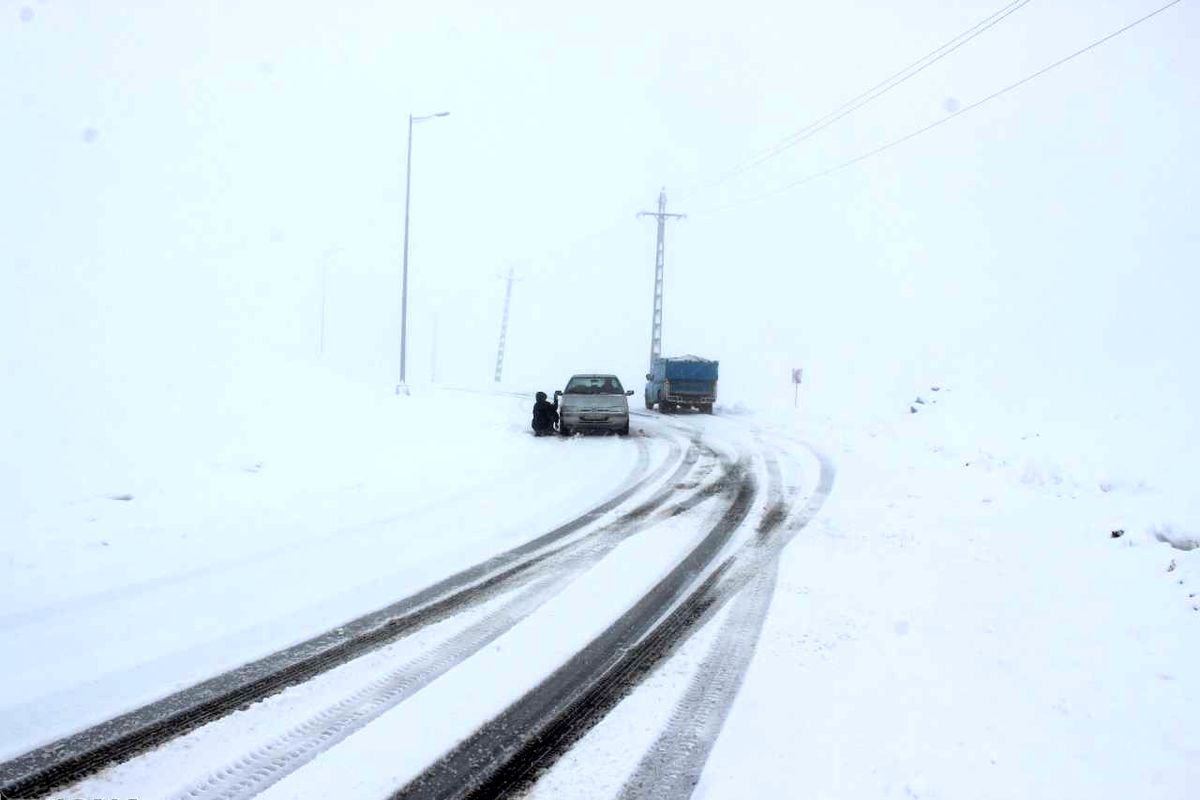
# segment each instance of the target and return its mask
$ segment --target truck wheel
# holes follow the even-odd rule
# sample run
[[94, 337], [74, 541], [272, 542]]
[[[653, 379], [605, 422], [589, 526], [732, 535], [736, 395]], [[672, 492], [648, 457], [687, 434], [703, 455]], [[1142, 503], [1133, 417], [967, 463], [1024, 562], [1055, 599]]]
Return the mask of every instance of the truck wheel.
[[700, 407], [702, 413], [711, 415], [713, 412], [713, 404], [705, 404]]
[[649, 395], [644, 395], [644, 401], [646, 410], [653, 410], [654, 404], [650, 399]]
[[674, 407], [672, 403], [665, 401], [660, 400], [659, 405], [658, 403], [660, 412], [666, 414], [671, 412]]

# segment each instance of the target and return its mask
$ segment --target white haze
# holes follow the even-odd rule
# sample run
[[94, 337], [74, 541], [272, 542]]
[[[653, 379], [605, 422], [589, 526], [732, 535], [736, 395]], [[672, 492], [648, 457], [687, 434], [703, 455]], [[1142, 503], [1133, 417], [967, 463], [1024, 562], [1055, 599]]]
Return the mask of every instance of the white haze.
[[[867, 162], [753, 203], [735, 204], [858, 155], [982, 98], [1154, 9], [1158, 2], [1034, 2], [897, 90], [766, 164], [713, 188], [729, 170], [992, 13], [999, 2], [616, 4], [574, 10], [555, 3], [252, 3], [27, 3], [0, 5], [0, 79], [3, 275], [0, 335], [9, 423], [43, 436], [174, 403], [241, 373], [287, 376], [280, 364], [311, 361], [388, 394], [397, 380], [406, 115], [452, 112], [416, 126], [413, 146], [409, 381], [459, 384], [491, 381], [507, 269], [516, 269], [504, 383], [549, 390], [580, 369], [614, 370], [637, 389], [648, 349], [655, 224], [634, 214], [653, 208], [660, 186], [687, 220], [668, 224], [664, 349], [720, 358], [725, 404], [789, 404], [791, 367], [805, 367], [804, 401], [822, 410], [904, 414], [911, 395], [936, 382], [986, 398], [1030, 430], [1053, 425], [1142, 448], [1140, 458], [1196, 446], [1199, 239], [1195, 222], [1200, 97], [1197, 10], [1186, 2], [1032, 83]], [[327, 287], [321, 352], [322, 274]]]

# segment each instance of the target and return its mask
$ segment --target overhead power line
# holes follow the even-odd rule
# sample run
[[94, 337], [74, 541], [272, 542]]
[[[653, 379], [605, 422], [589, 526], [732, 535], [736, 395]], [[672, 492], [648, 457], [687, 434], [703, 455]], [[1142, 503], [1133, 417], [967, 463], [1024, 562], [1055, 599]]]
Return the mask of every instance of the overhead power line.
[[766, 150], [712, 182], [699, 186], [698, 190], [714, 188], [727, 182], [738, 175], [778, 156], [909, 80], [944, 58], [1028, 4], [1032, 0], [1015, 0], [900, 70], [835, 108], [827, 114], [811, 122]]
[[940, 119], [860, 155], [820, 171], [808, 175], [765, 193], [696, 213], [695, 216], [711, 214], [759, 201], [827, 176], [867, 160], [936, 128], [1024, 85], [1127, 32], [1183, 1], [1173, 0], [1168, 3], [1115, 31], [997, 91], [962, 108], [952, 115]]
[[[799, 142], [899, 85], [956, 50], [963, 45], [1033, 0], [1015, 0], [1008, 4], [892, 75], [839, 106], [829, 113], [782, 140], [769, 150], [761, 153], [740, 167], [709, 183], [692, 187], [695, 191], [720, 185], [741, 172], [751, 168]], [[562, 246], [546, 251], [540, 260], [561, 259], [570, 252], [590, 244], [614, 232], [623, 226], [623, 216], [606, 227]], [[534, 281], [540, 276], [533, 275]]]

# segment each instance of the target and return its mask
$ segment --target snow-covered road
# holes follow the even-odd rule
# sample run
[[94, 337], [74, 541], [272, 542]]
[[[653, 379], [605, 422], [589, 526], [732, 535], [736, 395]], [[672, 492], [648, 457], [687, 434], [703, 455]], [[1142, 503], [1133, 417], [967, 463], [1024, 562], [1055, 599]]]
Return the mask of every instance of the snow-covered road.
[[[501, 469], [379, 518], [351, 492], [318, 498], [318, 506], [338, 506], [344, 523], [332, 530], [298, 537], [273, 523], [273, 547], [219, 548], [193, 567], [9, 612], [0, 623], [26, 654], [68, 637], [94, 668], [58, 664], [22, 671], [27, 683], [11, 689], [5, 735], [11, 751], [94, 724], [92, 730], [8, 763], [5, 778], [10, 789], [62, 784], [62, 776], [151, 751], [104, 771], [71, 791], [130, 789], [157, 796], [250, 797], [273, 786], [285, 796], [299, 785], [346, 784], [345, 759], [355, 764], [378, 743], [409, 737], [403, 765], [361, 774], [352, 794], [393, 792], [407, 785], [413, 797], [495, 791], [529, 781], [751, 581], [757, 627], [771, 596], [761, 568], [773, 533], [790, 521], [801, 467], [758, 442], [747, 426], [722, 420], [638, 415], [633, 437], [538, 441], [514, 435], [522, 462], [500, 459]], [[740, 649], [722, 703], [731, 702], [748, 650]], [[438, 776], [457, 773], [456, 757], [476, 764], [472, 782]], [[530, 492], [531, 477], [551, 484], [549, 492]], [[122, 630], [125, 647], [112, 647], [113, 630]], [[556, 461], [550, 476], [542, 477], [546, 458]], [[265, 697], [270, 699], [228, 716], [230, 711]], [[347, 623], [349, 612], [372, 612]], [[479, 747], [494, 754], [480, 763]]]
[[[393, 433], [409, 453], [428, 453], [441, 469], [414, 457], [372, 472], [354, 485], [274, 492], [281, 502], [273, 519], [247, 496], [240, 525], [214, 525], [208, 549], [181, 542], [186, 570], [166, 546], [131, 557], [140, 580], [80, 571], [80, 588], [7, 607], [0, 628], [14, 642], [22, 687], [5, 687], [3, 786], [18, 797], [54, 786], [56, 795], [200, 798], [403, 797], [663, 798], [781, 796], [898, 797], [1127, 796], [1135, 786], [1153, 782], [1163, 797], [1186, 798], [1196, 779], [1194, 640], [1179, 635], [1197, 620], [1186, 594], [1193, 571], [1180, 552], [1093, 534], [1107, 520], [1083, 491], [1014, 486], [1003, 469], [974, 470], [911, 430], [802, 428], [786, 417], [634, 414], [634, 436], [535, 440], [524, 431], [527, 398], [446, 392], [406, 401], [478, 416], [481, 430], [451, 437], [413, 425]], [[48, 661], [32, 652], [57, 640], [94, 660]], [[146, 531], [138, 524], [111, 530], [114, 548], [143, 543]], [[1120, 762], [1107, 757], [1120, 735], [1133, 730]], [[34, 573], [54, 566], [22, 552]], [[1158, 576], [1169, 552], [1171, 581]], [[65, 735], [53, 748], [24, 752]]]

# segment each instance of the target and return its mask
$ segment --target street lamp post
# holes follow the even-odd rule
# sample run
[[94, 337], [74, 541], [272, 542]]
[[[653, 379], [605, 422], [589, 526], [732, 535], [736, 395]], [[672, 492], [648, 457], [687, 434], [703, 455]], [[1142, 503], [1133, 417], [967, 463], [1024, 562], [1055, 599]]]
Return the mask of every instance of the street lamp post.
[[412, 133], [414, 123], [438, 117], [448, 116], [450, 112], [440, 112], [435, 114], [423, 116], [409, 116], [406, 173], [406, 185], [403, 250], [402, 301], [401, 348], [399, 382], [396, 387], [396, 394], [408, 394], [406, 379], [406, 348], [407, 314], [408, 258], [409, 216], [411, 177]]

